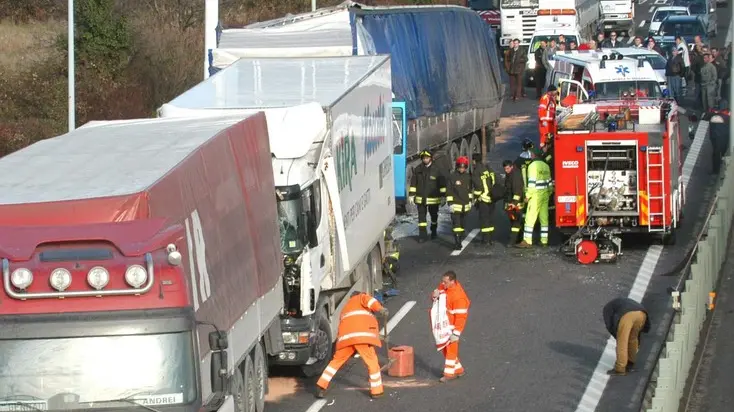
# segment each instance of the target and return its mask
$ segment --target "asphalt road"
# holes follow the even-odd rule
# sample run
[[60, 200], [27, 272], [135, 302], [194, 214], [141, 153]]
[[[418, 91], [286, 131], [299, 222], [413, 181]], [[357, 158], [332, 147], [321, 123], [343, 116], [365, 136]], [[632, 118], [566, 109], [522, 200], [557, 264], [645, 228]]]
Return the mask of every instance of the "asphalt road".
[[[666, 288], [675, 282], [674, 277], [657, 276], [675, 268], [690, 247], [711, 194], [711, 179], [706, 168], [708, 150], [705, 136], [699, 136], [695, 142], [687, 141], [689, 156], [698, 162], [688, 162], [685, 167], [690, 178], [686, 215], [677, 245], [664, 248], [633, 240], [624, 244], [625, 254], [617, 263], [582, 266], [558, 254], [556, 247], [520, 251], [503, 245], [509, 235], [509, 224], [498, 210], [496, 217], [498, 242], [489, 248], [472, 241], [459, 253], [451, 251], [451, 231], [447, 213], [441, 212], [440, 240], [419, 245], [413, 237], [417, 232], [415, 215], [404, 217], [394, 233], [401, 238], [401, 269], [398, 288], [401, 294], [386, 301], [393, 317], [390, 345], [410, 345], [415, 351], [415, 376], [411, 378], [384, 377], [387, 397], [372, 401], [367, 395], [367, 373], [359, 358], [350, 361], [335, 378], [326, 399], [316, 400], [312, 394], [314, 381], [292, 376], [273, 376], [267, 408], [269, 412], [304, 412], [356, 410], [382, 412], [386, 409], [432, 411], [592, 411], [579, 406], [583, 396], [599, 410], [624, 411], [639, 401], [646, 376], [654, 359], [649, 360], [664, 331], [645, 341], [640, 357], [641, 371], [624, 378], [595, 383], [599, 368], [607, 370], [603, 354], [608, 338], [601, 319], [601, 309], [609, 299], [626, 295], [633, 289], [644, 294], [655, 329], [664, 322], [662, 315], [667, 304]], [[463, 335], [460, 356], [467, 371], [466, 377], [446, 384], [438, 383], [444, 361], [433, 345], [428, 319], [429, 294], [436, 287], [443, 272], [450, 269], [457, 272], [472, 301], [467, 329]], [[499, 172], [502, 159], [517, 157], [523, 137], [537, 138], [535, 114], [536, 100], [528, 98], [514, 103], [506, 102], [495, 149], [490, 155], [490, 164]], [[655, 258], [652, 280], [641, 288], [640, 279], [646, 280], [643, 262], [647, 269]], [[471, 218], [467, 228], [476, 228], [476, 217]], [[558, 235], [551, 233], [551, 244], [558, 244]], [[387, 353], [384, 347], [379, 353], [384, 362]], [[687, 122], [684, 118], [682, 130], [686, 130]]]

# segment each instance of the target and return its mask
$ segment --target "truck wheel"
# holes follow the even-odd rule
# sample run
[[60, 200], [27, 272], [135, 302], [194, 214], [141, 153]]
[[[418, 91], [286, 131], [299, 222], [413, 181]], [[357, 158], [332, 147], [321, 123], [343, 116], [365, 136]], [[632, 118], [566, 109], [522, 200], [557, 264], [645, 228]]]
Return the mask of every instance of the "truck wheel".
[[231, 378], [230, 384], [231, 386], [231, 392], [234, 398], [234, 406], [235, 412], [255, 412], [254, 395], [254, 378], [252, 361], [250, 356], [245, 357], [244, 364], [237, 368]]
[[460, 146], [460, 156], [462, 156], [469, 157], [470, 163], [471, 165], [471, 154], [469, 145], [469, 141], [465, 138], [464, 137], [461, 141]]
[[452, 171], [454, 167], [456, 160], [459, 156], [460, 150], [459, 152], [459, 147], [455, 142], [450, 144], [448, 153], [449, 155], [449, 162], [448, 168], [449, 166], [449, 171]]
[[482, 154], [481, 140], [479, 135], [475, 132], [469, 139], [469, 151], [471, 155], [478, 154]]
[[368, 292], [371, 294], [381, 291], [383, 288], [382, 265], [382, 261], [381, 254], [379, 246], [376, 246], [372, 251], [369, 256], [367, 262], [370, 279]]
[[307, 377], [313, 377], [323, 372], [323, 371], [330, 361], [333, 355], [334, 343], [332, 338], [331, 329], [329, 321], [326, 317], [325, 310], [323, 309], [318, 311], [318, 321], [313, 351], [317, 361], [310, 365], [303, 365], [301, 368], [303, 374]]
[[264, 412], [265, 406], [265, 396], [267, 392], [268, 374], [268, 368], [262, 343], [258, 342], [253, 351], [253, 356], [255, 383], [255, 403], [257, 412]]

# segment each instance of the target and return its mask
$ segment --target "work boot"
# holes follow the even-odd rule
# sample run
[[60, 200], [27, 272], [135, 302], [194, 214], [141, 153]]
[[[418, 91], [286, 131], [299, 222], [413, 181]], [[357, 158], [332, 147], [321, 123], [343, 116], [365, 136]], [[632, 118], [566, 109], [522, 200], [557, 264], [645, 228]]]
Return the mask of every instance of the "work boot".
[[528, 243], [524, 240], [523, 239], [520, 243], [516, 244], [516, 246], [514, 247], [521, 248], [531, 248], [532, 246], [533, 245]]
[[418, 242], [420, 243], [424, 243], [428, 238], [427, 231], [425, 227], [419, 227], [419, 235]]
[[317, 386], [316, 389], [315, 393], [315, 397], [320, 399], [325, 397], [326, 391], [326, 390], [322, 388]]
[[462, 244], [461, 235], [457, 234], [455, 234], [454, 237], [454, 250], [461, 250], [462, 248]]
[[632, 362], [628, 362], [626, 366], [626, 372], [631, 373], [629, 372], [634, 372], [636, 371], [635, 366], [636, 365]]
[[432, 223], [431, 228], [431, 240], [433, 240], [437, 239], [437, 225], [433, 225]]
[[626, 371], [620, 372], [615, 369], [611, 369], [607, 371], [607, 374], [611, 376], [626, 376], [627, 374], [627, 372]]

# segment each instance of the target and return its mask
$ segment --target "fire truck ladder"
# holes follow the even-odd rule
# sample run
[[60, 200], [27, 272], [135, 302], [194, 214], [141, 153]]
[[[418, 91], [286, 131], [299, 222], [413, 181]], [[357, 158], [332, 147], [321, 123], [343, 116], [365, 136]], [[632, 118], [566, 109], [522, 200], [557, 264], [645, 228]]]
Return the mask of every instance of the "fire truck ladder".
[[[664, 153], [662, 147], [648, 147], [646, 152], [647, 184], [648, 212], [648, 228], [649, 232], [664, 232], [666, 218], [664, 174]], [[653, 227], [653, 218], [658, 216], [661, 218], [660, 227]], [[656, 200], [660, 200], [660, 207], [653, 207], [653, 204], [657, 204]]]

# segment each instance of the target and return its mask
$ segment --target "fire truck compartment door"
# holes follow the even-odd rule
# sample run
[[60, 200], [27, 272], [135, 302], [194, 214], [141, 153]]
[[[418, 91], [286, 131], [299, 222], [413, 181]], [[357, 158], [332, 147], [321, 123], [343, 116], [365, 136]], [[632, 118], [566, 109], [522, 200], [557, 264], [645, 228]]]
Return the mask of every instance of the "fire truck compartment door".
[[582, 85], [579, 81], [568, 79], [559, 79], [559, 88], [560, 104], [565, 107], [572, 106], [572, 104], [564, 104], [564, 100], [566, 100], [570, 96], [575, 97], [575, 99], [571, 98], [571, 101], [575, 100], [573, 104], [581, 103], [589, 100], [589, 96], [588, 92], [584, 89]]

